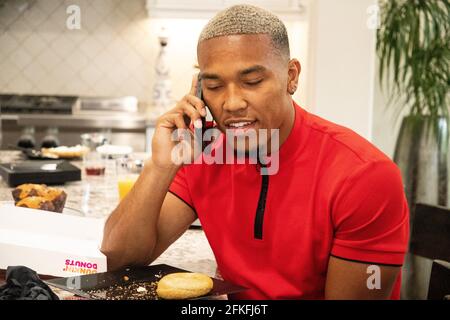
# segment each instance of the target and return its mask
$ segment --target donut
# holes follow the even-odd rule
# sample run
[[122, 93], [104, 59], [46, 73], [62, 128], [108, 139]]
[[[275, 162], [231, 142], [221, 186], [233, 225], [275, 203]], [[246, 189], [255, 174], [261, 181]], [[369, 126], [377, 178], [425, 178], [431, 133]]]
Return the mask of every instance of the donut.
[[210, 292], [213, 287], [213, 282], [211, 278], [205, 274], [199, 273], [182, 272], [178, 273], [172, 273], [165, 276], [160, 279], [157, 284], [157, 289], [156, 291], [159, 298], [166, 299], [186, 299], [199, 297], [205, 295]]

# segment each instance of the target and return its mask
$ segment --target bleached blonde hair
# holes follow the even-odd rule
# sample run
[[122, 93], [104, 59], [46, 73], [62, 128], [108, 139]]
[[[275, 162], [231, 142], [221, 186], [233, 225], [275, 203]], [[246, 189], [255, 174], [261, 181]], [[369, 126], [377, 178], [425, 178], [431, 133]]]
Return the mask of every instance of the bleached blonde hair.
[[203, 41], [213, 38], [224, 36], [235, 35], [260, 34], [267, 34], [270, 38], [275, 49], [288, 58], [290, 57], [289, 41], [286, 28], [283, 22], [277, 16], [270, 12], [258, 7], [250, 5], [235, 5], [220, 12], [208, 22], [202, 31], [199, 37], [198, 44]]

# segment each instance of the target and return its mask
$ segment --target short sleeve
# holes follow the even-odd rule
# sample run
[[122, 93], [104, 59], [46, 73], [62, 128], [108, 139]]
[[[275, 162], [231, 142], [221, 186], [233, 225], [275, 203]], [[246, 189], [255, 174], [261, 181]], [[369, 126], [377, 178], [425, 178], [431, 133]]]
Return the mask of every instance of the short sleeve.
[[180, 199], [193, 209], [195, 211], [190, 191], [188, 185], [186, 175], [186, 169], [185, 167], [181, 167], [178, 171], [170, 186], [169, 187], [169, 191]]
[[332, 218], [334, 226], [334, 236], [331, 254], [336, 257], [351, 260], [375, 264], [402, 265], [408, 244], [409, 230], [409, 211], [399, 170], [393, 162], [387, 160], [368, 163], [348, 177], [339, 191], [332, 207]]

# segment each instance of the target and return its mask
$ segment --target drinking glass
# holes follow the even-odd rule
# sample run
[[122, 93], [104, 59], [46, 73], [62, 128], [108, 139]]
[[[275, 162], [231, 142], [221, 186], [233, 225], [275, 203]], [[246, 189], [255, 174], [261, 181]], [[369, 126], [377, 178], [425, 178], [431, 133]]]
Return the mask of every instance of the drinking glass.
[[105, 161], [101, 155], [101, 154], [95, 151], [91, 151], [84, 155], [83, 159], [83, 163], [86, 175], [89, 176], [104, 176], [105, 172]]
[[121, 201], [130, 191], [133, 187], [143, 167], [143, 160], [138, 160], [131, 158], [121, 158], [117, 160], [116, 164], [119, 198]]

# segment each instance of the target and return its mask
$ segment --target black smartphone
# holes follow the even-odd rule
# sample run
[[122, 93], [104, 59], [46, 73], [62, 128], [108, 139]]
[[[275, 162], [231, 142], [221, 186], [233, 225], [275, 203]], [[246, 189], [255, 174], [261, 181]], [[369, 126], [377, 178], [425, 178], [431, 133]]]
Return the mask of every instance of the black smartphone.
[[[203, 99], [202, 85], [202, 81], [199, 72], [198, 79], [197, 88], [196, 92], [196, 96], [205, 103], [205, 107], [206, 109], [206, 104], [204, 100]], [[202, 121], [202, 126], [203, 132], [206, 128], [206, 115], [205, 117], [201, 117]]]
[[[194, 129], [195, 134], [197, 139], [200, 139], [197, 141], [202, 141], [202, 152], [204, 151], [206, 147], [210, 142], [204, 141], [203, 138], [205, 133], [207, 129], [213, 127], [212, 122], [207, 122], [206, 119], [206, 115], [205, 117], [201, 117], [202, 125], [201, 131], [200, 129]], [[202, 100], [205, 104], [205, 109], [207, 110], [206, 102], [203, 99], [202, 85], [202, 81], [199, 73], [198, 80], [196, 94], [197, 97]]]

